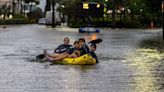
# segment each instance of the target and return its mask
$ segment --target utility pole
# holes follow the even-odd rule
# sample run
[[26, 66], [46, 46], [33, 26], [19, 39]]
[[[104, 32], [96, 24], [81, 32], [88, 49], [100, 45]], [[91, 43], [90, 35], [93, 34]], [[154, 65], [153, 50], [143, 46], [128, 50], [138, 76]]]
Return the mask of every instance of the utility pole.
[[20, 0], [17, 0], [17, 5], [18, 3], [17, 8], [18, 9], [17, 13], [20, 13], [20, 5], [19, 7], [20, 3]]
[[123, 11], [123, 17], [124, 15], [123, 20], [124, 28], [125, 26], [125, 19], [126, 17], [125, 13], [126, 9], [125, 4], [126, 4], [126, 0], [123, 0], [123, 6], [124, 10]]
[[15, 13], [15, 0], [12, 0], [12, 12], [14, 16]]
[[20, 0], [21, 5], [20, 6], [20, 12], [22, 15], [22, 0]]
[[55, 23], [55, 2], [56, 1], [52, 0], [52, 25], [50, 26], [55, 27], [56, 26]]
[[112, 0], [112, 6], [113, 4], [112, 11], [113, 11], [112, 14], [112, 28], [115, 29], [115, 0]]
[[163, 19], [162, 17], [163, 29], [163, 41], [164, 39], [164, 0], [162, 0], [162, 15]]

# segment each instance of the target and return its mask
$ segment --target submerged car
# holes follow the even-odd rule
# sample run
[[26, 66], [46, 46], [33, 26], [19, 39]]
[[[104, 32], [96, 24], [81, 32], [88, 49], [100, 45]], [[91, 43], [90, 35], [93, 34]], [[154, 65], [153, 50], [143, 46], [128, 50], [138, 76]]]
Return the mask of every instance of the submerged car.
[[97, 28], [89, 27], [80, 27], [79, 29], [79, 33], [99, 33], [101, 31]]
[[38, 20], [38, 24], [44, 25], [45, 23], [46, 25], [46, 18], [41, 18]]
[[[48, 18], [42, 18], [38, 20], [38, 24], [43, 25], [52, 25], [52, 19]], [[61, 22], [59, 21], [55, 21], [55, 25], [61, 25]]]

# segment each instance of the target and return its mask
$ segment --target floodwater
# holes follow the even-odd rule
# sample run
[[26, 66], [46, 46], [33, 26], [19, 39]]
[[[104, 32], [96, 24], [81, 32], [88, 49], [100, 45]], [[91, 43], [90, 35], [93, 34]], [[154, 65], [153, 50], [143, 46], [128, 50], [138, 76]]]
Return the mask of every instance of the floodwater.
[[[161, 77], [161, 75], [164, 75], [164, 69], [156, 70], [148, 70], [144, 72], [151, 71], [147, 77], [142, 70], [136, 72], [132, 63], [126, 63], [126, 55], [131, 52], [138, 47], [137, 44], [143, 39], [148, 38], [159, 35], [162, 30], [158, 29], [154, 30], [146, 30], [118, 29], [114, 30], [110, 29], [102, 29], [102, 32], [99, 34], [79, 34], [77, 29], [63, 28], [57, 28], [53, 29], [49, 28], [39, 25], [20, 25], [16, 26], [8, 26], [4, 29], [0, 28], [0, 88], [0, 92], [164, 92], [164, 81]], [[96, 65], [82, 65], [84, 66], [76, 65], [50, 65], [47, 61], [46, 63], [32, 62], [32, 58], [41, 53], [43, 49], [47, 49], [49, 53], [52, 53], [54, 48], [61, 44], [64, 37], [69, 37], [71, 40], [71, 44], [80, 37], [84, 37], [88, 41], [97, 38], [103, 39], [103, 42], [99, 44], [96, 52], [99, 58], [100, 63]], [[147, 68], [146, 66], [141, 67]]]

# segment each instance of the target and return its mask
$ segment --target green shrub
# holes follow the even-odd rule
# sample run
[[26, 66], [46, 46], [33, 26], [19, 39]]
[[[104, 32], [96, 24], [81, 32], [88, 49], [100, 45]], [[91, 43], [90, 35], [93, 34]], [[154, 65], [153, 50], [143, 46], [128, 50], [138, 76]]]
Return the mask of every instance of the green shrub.
[[32, 24], [37, 23], [37, 19], [26, 19], [27, 23], [28, 24]]
[[0, 25], [4, 25], [17, 24], [31, 24], [36, 23], [36, 20], [35, 19], [31, 20], [25, 19], [10, 19], [8, 20], [0, 20]]
[[13, 17], [13, 19], [25, 19], [25, 16], [22, 14], [15, 14]]
[[139, 20], [127, 20], [129, 21], [125, 21], [124, 27], [127, 28], [142, 28], [143, 27]]
[[162, 36], [158, 36], [156, 37], [155, 37], [143, 40], [140, 44], [140, 47], [145, 48], [157, 49], [158, 50], [162, 52], [164, 52], [164, 42], [162, 38]]
[[9, 24], [26, 24], [26, 20], [24, 19], [10, 19], [8, 20], [0, 20], [0, 24], [3, 24], [1, 25], [6, 24], [4, 25]]

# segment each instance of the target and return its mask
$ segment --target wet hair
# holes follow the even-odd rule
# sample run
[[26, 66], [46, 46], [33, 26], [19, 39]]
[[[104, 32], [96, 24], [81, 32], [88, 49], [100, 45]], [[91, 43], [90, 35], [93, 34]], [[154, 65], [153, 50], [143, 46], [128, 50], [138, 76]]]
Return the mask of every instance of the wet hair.
[[67, 37], [65, 37], [64, 40], [67, 39], [70, 41], [71, 40]]
[[74, 44], [75, 46], [76, 43], [79, 44], [79, 41], [75, 41]]
[[83, 38], [79, 38], [79, 41], [81, 41], [85, 42], [85, 39]]
[[98, 47], [96, 46], [98, 45], [94, 44], [89, 45], [96, 49]]

